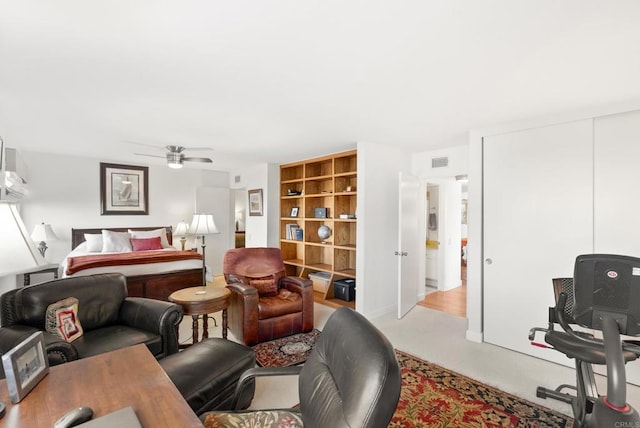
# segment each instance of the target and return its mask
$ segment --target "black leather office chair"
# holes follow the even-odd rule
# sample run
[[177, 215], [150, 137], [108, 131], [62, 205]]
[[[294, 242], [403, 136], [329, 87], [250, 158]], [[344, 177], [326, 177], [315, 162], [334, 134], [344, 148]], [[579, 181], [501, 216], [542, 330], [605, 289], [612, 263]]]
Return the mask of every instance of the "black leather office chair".
[[[562, 384], [554, 390], [538, 386], [537, 397], [555, 399], [571, 404], [576, 427], [598, 427], [613, 426], [617, 423], [630, 423], [640, 427], [640, 418], [635, 410], [626, 403], [626, 386], [625, 363], [637, 359], [640, 355], [640, 348], [635, 341], [621, 341], [620, 334], [640, 336], [640, 259], [616, 255], [591, 254], [578, 256], [575, 263], [574, 278], [555, 278], [553, 282], [557, 305], [549, 310], [549, 328], [532, 328], [528, 338], [533, 341], [537, 331], [545, 331], [545, 341], [549, 346], [575, 360], [576, 374], [576, 386]], [[601, 396], [597, 390], [592, 364], [607, 365], [607, 396]], [[588, 332], [574, 331], [572, 324], [603, 332], [603, 339], [598, 339]], [[562, 330], [555, 330], [555, 324], [560, 324]], [[562, 392], [570, 388], [574, 393]]]
[[392, 345], [370, 322], [360, 314], [348, 308], [340, 308], [328, 320], [310, 356], [303, 366], [280, 368], [256, 368], [248, 370], [239, 381], [237, 391], [241, 391], [244, 384], [258, 376], [279, 376], [287, 374], [299, 374], [299, 409], [247, 411], [231, 413], [210, 412], [200, 416], [206, 427], [233, 426], [281, 426], [295, 427], [299, 426], [340, 428], [345, 427], [386, 427], [394, 413], [399, 399], [401, 386], [401, 372]]

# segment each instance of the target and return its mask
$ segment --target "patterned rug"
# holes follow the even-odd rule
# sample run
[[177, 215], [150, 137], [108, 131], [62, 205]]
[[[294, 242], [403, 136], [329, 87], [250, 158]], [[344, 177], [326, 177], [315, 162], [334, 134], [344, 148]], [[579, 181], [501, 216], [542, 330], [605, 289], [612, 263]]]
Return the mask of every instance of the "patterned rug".
[[402, 370], [402, 387], [400, 400], [389, 427], [454, 427], [458, 428], [495, 427], [559, 427], [568, 428], [573, 426], [572, 418], [522, 399], [439, 366], [424, 361], [396, 349], [396, 354]]
[[[434, 427], [445, 428], [502, 428], [506, 427], [531, 428], [573, 428], [573, 420], [568, 416], [520, 398], [437, 365], [425, 361], [396, 349], [396, 355], [402, 371], [402, 387], [400, 400], [389, 426], [393, 428]], [[259, 365], [282, 367], [303, 363], [311, 352], [320, 332], [315, 329], [308, 333], [298, 334], [253, 346]]]
[[320, 334], [319, 330], [315, 329], [307, 333], [302, 333], [258, 344], [253, 347], [256, 354], [257, 363], [261, 366], [266, 367], [285, 367], [300, 364], [306, 361], [312, 350], [313, 346]]

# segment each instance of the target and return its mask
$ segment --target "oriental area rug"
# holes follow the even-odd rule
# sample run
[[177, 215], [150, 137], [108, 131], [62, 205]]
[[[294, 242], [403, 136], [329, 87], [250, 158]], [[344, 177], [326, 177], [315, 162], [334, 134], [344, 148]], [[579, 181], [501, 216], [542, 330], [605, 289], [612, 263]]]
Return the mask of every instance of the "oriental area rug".
[[[573, 428], [573, 420], [568, 416], [520, 398], [440, 366], [425, 361], [396, 349], [396, 355], [401, 368], [402, 378], [402, 386], [400, 400], [389, 426], [393, 428], [433, 427], [444, 428], [503, 428], [507, 427], [546, 428]], [[320, 333], [317, 329], [311, 332], [299, 334], [256, 345], [254, 348], [259, 366], [283, 367], [302, 363], [307, 359]]]
[[320, 334], [320, 330], [314, 329], [307, 333], [302, 333], [258, 344], [253, 347], [258, 365], [265, 367], [285, 367], [300, 364], [306, 361], [312, 350], [313, 346]]
[[569, 428], [573, 426], [573, 420], [569, 417], [515, 396], [434, 364], [426, 362], [396, 349], [396, 353], [402, 372], [402, 389], [398, 406], [389, 427], [454, 427], [458, 428], [495, 427], [526, 427], [530, 428], [555, 427]]

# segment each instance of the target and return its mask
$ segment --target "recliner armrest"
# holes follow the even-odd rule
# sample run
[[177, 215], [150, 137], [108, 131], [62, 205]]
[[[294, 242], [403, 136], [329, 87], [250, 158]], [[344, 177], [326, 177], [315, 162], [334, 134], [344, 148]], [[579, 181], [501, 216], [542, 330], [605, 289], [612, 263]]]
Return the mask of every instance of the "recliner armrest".
[[257, 295], [258, 293], [257, 289], [254, 287], [250, 285], [242, 283], [228, 283], [227, 286], [230, 290], [237, 292], [238, 294], [245, 295]]
[[313, 286], [312, 280], [304, 278], [295, 276], [285, 276], [280, 279], [282, 286], [286, 288], [291, 291], [296, 292], [301, 294], [303, 289], [309, 287]]
[[164, 349], [162, 353], [166, 356], [178, 351], [178, 346], [177, 329], [183, 317], [183, 310], [181, 306], [177, 304], [148, 298], [126, 297], [122, 304], [119, 313], [119, 319], [123, 324], [158, 334], [162, 336]]

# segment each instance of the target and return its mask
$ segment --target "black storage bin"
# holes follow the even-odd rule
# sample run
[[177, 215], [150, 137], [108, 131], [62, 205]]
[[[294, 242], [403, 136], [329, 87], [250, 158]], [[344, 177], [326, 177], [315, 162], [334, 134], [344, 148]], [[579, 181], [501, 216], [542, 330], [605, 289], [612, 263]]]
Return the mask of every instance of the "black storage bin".
[[356, 279], [341, 279], [333, 282], [334, 288], [334, 297], [346, 301], [351, 301], [355, 300], [355, 291]]

